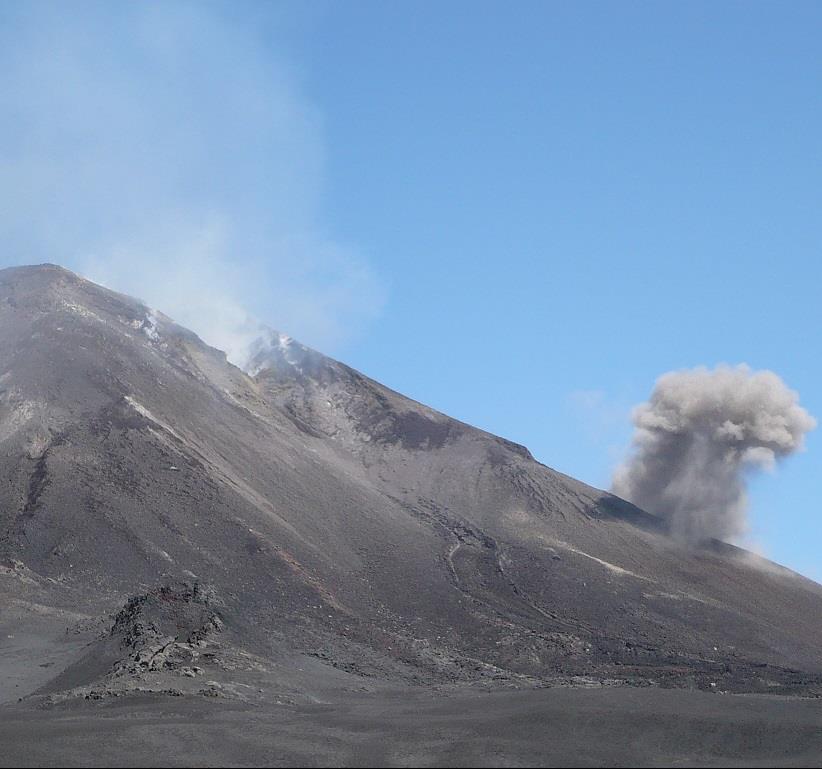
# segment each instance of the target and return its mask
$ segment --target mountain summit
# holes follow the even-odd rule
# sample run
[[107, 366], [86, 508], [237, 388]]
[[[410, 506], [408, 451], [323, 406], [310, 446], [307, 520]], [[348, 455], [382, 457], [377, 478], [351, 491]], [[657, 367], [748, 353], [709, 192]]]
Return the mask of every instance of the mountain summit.
[[822, 694], [822, 586], [727, 544], [684, 547], [670, 538], [658, 517], [543, 466], [523, 447], [447, 417], [275, 332], [254, 351], [246, 374], [186, 329], [134, 299], [107, 290], [58, 267], [47, 265], [0, 271], [0, 649], [7, 675], [0, 678], [0, 701], [35, 694], [50, 701], [142, 691], [212, 694], [241, 700], [269, 696], [308, 702], [322, 691], [394, 686], [507, 688], [573, 684], [680, 687], [735, 692]]

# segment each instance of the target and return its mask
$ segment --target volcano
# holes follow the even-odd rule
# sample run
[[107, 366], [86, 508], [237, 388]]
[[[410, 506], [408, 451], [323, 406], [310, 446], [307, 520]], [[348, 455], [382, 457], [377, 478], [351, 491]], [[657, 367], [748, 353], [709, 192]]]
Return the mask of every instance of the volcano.
[[0, 270], [0, 703], [0, 764], [13, 765], [244, 763], [465, 764], [654, 761], [814, 763], [822, 756], [822, 586], [728, 543], [684, 544], [671, 538], [662, 519], [540, 464], [525, 447], [453, 420], [274, 330], [256, 344], [245, 371], [160, 312], [53, 265]]

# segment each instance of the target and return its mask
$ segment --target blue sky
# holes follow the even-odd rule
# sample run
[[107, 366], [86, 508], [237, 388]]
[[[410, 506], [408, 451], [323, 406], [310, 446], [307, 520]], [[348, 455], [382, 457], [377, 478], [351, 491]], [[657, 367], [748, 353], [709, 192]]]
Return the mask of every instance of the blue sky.
[[[335, 355], [396, 389], [477, 426], [526, 444], [542, 462], [603, 488], [630, 440], [629, 408], [647, 397], [657, 376], [672, 369], [724, 362], [774, 370], [796, 391], [807, 410], [822, 418], [822, 364], [815, 339], [821, 324], [822, 168], [822, 5], [811, 3], [617, 3], [357, 2], [320, 3], [4, 4], [0, 10], [0, 64], [9, 76], [0, 90], [0, 222], [4, 263], [54, 260], [146, 298], [227, 348], [244, 337], [256, 317]], [[807, 451], [751, 483], [751, 542], [769, 556], [822, 581], [822, 440], [817, 430], [807, 440]]]

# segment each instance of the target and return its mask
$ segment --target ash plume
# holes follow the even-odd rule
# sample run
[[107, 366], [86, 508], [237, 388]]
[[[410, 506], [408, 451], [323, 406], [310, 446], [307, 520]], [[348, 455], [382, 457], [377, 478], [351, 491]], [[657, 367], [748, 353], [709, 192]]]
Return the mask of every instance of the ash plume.
[[693, 541], [715, 538], [728, 540], [743, 534], [746, 528], [746, 480], [751, 472], [771, 469], [777, 461], [803, 448], [804, 435], [816, 426], [816, 420], [799, 404], [797, 393], [788, 388], [779, 376], [770, 371], [752, 371], [747, 365], [723, 366], [710, 370], [704, 367], [667, 373], [658, 379], [649, 401], [634, 409], [633, 455], [615, 472], [612, 488], [614, 493], [667, 520], [673, 535]]

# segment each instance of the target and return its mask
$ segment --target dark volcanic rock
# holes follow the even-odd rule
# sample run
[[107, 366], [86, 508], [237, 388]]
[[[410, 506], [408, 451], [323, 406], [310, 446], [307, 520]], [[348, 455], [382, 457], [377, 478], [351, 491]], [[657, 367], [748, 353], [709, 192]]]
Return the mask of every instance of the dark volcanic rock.
[[121, 648], [132, 654], [136, 672], [141, 668], [156, 670], [174, 666], [174, 662], [181, 652], [203, 644], [215, 633], [222, 631], [224, 624], [221, 618], [211, 607], [215, 600], [213, 589], [202, 589], [198, 583], [190, 585], [184, 583], [176, 586], [162, 586], [146, 594], [132, 597], [115, 617], [109, 636], [117, 639]]
[[[65, 643], [92, 642], [92, 647], [48, 651], [56, 662], [45, 687], [43, 671], [6, 696], [89, 687], [92, 683], [155, 676], [154, 686], [176, 690], [206, 653], [214, 670], [264, 670], [292, 690], [310, 691], [324, 680], [352, 689], [377, 682], [428, 684], [471, 683], [489, 688], [540, 684], [667, 686], [722, 691], [819, 693], [822, 670], [822, 587], [730, 545], [684, 548], [668, 538], [656, 517], [537, 463], [526, 449], [417, 404], [346, 366], [274, 333], [256, 350], [250, 375], [227, 363], [224, 355], [136, 300], [110, 292], [53, 265], [0, 271], [0, 565], [0, 603], [16, 612], [0, 616], [0, 637], [57, 635], [67, 627], [93, 627], [95, 617], [119, 611], [110, 635], [95, 640], [74, 632]], [[203, 581], [213, 585], [221, 604], [193, 587]], [[43, 652], [32, 646], [28, 664], [40, 666]]]

